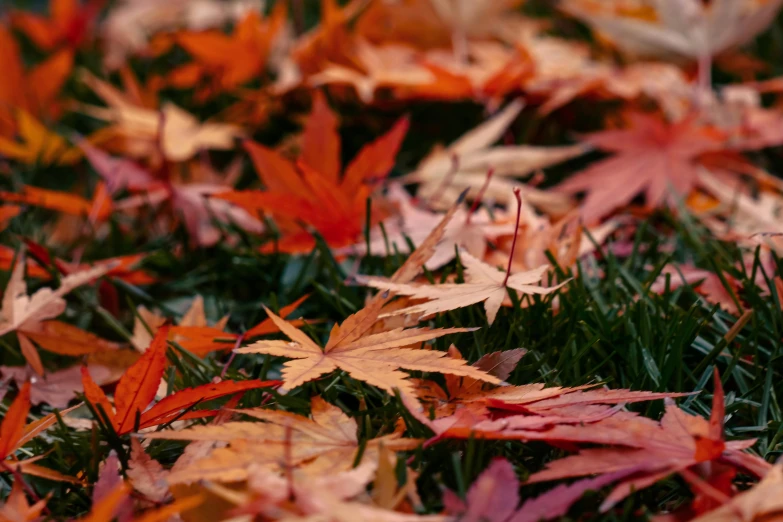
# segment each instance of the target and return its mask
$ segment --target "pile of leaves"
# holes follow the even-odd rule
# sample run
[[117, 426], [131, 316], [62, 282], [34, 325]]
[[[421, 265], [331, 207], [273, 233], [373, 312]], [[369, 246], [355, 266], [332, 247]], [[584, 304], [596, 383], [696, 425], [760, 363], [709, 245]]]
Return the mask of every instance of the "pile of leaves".
[[52, 0], [46, 5], [5, 2], [0, 9], [0, 520], [162, 521], [171, 520], [536, 522], [556, 519], [745, 521], [783, 518], [783, 411], [777, 394], [783, 381], [783, 182], [780, 167], [783, 138], [782, 0], [364, 0], [307, 2], [299, 0]]

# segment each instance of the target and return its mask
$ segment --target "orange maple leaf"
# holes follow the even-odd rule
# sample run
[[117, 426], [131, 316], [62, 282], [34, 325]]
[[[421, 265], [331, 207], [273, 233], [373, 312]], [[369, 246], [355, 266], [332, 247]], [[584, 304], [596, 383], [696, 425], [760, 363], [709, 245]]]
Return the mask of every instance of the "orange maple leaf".
[[[284, 235], [276, 245], [280, 252], [297, 253], [311, 250], [315, 242], [310, 232], [295, 223], [300, 221], [314, 228], [331, 247], [343, 247], [354, 243], [361, 233], [365, 223], [366, 201], [371, 194], [375, 184], [386, 176], [393, 166], [395, 158], [408, 127], [408, 121], [404, 118], [398, 121], [391, 130], [373, 142], [365, 146], [347, 166], [341, 178], [339, 156], [340, 144], [336, 118], [328, 107], [322, 94], [318, 93], [314, 96], [312, 112], [305, 125], [302, 141], [302, 153], [294, 164], [276, 151], [251, 141], [246, 141], [245, 146], [263, 183], [267, 187], [267, 191], [251, 190], [222, 193], [214, 196], [232, 202], [251, 213], [266, 212], [279, 219]], [[373, 212], [374, 222], [381, 217], [378, 212]]]
[[93, 381], [86, 366], [82, 368], [82, 380], [85, 392], [85, 397], [99, 415], [120, 435], [128, 433], [137, 428], [141, 429], [169, 422], [175, 419], [196, 418], [213, 415], [217, 412], [197, 410], [181, 417], [180, 412], [201, 402], [248, 390], [278, 385], [280, 381], [224, 381], [214, 384], [212, 383], [182, 390], [163, 399], [150, 408], [146, 409], [155, 397], [166, 367], [166, 355], [167, 343], [170, 327], [165, 325], [158, 329], [150, 346], [138, 361], [130, 367], [120, 379], [115, 392], [115, 407], [112, 406], [108, 398], [98, 385]]
[[[42, 135], [49, 141], [63, 140], [47, 130], [38, 121], [38, 119], [55, 120], [61, 115], [61, 106], [55, 101], [71, 71], [73, 64], [73, 53], [68, 50], [59, 51], [44, 61], [28, 69], [24, 65], [18, 45], [10, 31], [0, 23], [0, 61], [3, 65], [3, 73], [0, 77], [0, 138], [4, 138], [0, 145], [0, 154], [16, 158], [20, 153], [13, 140], [18, 135], [28, 144], [35, 139], [42, 140]], [[41, 128], [30, 129], [34, 126], [36, 122]], [[25, 115], [28, 120], [20, 120]]]
[[[0, 133], [0, 155], [19, 162], [32, 165], [36, 164], [47, 165], [53, 164], [68, 165], [76, 163], [81, 157], [81, 151], [77, 148], [73, 147], [62, 137], [49, 129], [41, 122], [24, 109], [19, 108], [14, 111], [14, 116], [11, 122], [15, 127], [16, 139], [2, 137]], [[0, 120], [3, 116], [0, 112]]]
[[97, 17], [106, 0], [88, 0], [85, 4], [78, 0], [49, 0], [49, 17], [26, 11], [14, 10], [11, 14], [11, 21], [13, 26], [23, 33], [41, 49], [47, 51], [51, 51], [61, 46], [75, 48], [81, 46], [87, 39], [90, 33], [91, 26]]
[[[35, 464], [43, 455], [20, 461], [14, 457], [14, 453], [28, 442], [42, 433], [58, 421], [58, 415], [52, 413], [27, 425], [26, 421], [31, 405], [30, 400], [31, 384], [27, 382], [20, 388], [19, 393], [0, 422], [0, 468], [4, 471], [12, 471], [17, 469], [24, 473], [60, 481], [80, 482], [74, 478]], [[79, 406], [78, 406], [59, 412], [60, 418]]]
[[[215, 351], [229, 350], [238, 346], [241, 341], [252, 339], [280, 331], [268, 317], [242, 334], [229, 333], [225, 331], [225, 326], [228, 320], [228, 316], [223, 317], [213, 325], [208, 324], [204, 311], [204, 302], [202, 296], [197, 296], [178, 324], [170, 328], [169, 340], [175, 342], [184, 349], [200, 357], [204, 357], [209, 353]], [[165, 317], [150, 311], [143, 307], [139, 307], [136, 312], [143, 321], [135, 321], [131, 343], [139, 351], [146, 351], [152, 338], [148, 328], [155, 329], [167, 322]], [[294, 302], [280, 309], [280, 315], [284, 318], [291, 314], [309, 296], [305, 295]], [[298, 319], [291, 322], [296, 326], [306, 324], [304, 320]]]
[[56, 191], [28, 185], [21, 186], [21, 190], [13, 192], [0, 191], [0, 200], [20, 204], [35, 206], [75, 216], [91, 218], [94, 222], [103, 222], [112, 212], [113, 207], [111, 197], [108, 193], [104, 183], [98, 183], [91, 201], [70, 192]]
[[184, 30], [175, 36], [175, 41], [193, 57], [194, 61], [171, 71], [168, 76], [168, 83], [178, 88], [193, 88], [211, 79], [210, 84], [198, 91], [197, 98], [205, 99], [221, 92], [230, 91], [243, 84], [260, 76], [264, 71], [273, 43], [286, 21], [286, 4], [281, 2], [276, 5], [270, 17], [264, 21], [256, 12], [249, 11], [236, 25], [231, 36], [218, 31], [193, 32]]

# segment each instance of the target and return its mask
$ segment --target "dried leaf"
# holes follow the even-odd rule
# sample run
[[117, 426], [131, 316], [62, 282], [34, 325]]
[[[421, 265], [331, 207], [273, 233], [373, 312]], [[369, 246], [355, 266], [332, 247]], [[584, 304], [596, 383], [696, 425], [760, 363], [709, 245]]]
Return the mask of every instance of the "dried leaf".
[[468, 366], [464, 362], [445, 358], [446, 354], [442, 352], [405, 348], [411, 345], [453, 333], [471, 331], [461, 328], [432, 330], [428, 328], [404, 329], [400, 328], [387, 332], [369, 335], [355, 334], [355, 326], [365, 321], [374, 321], [377, 317], [378, 309], [366, 308], [349, 317], [339, 326], [335, 325], [326, 346], [322, 349], [301, 331], [266, 309], [268, 316], [292, 342], [276, 341], [259, 341], [247, 347], [236, 349], [237, 353], [262, 353], [294, 359], [284, 364], [282, 373], [285, 385], [290, 389], [340, 368], [355, 378], [378, 387], [390, 393], [397, 389], [404, 395], [413, 396], [413, 388], [400, 368], [419, 371], [463, 375], [489, 382], [499, 382], [496, 378]]
[[430, 285], [398, 284], [382, 278], [359, 276], [355, 280], [365, 285], [418, 299], [430, 299], [426, 302], [391, 312], [390, 315], [413, 314], [421, 314], [426, 315], [468, 306], [483, 301], [489, 325], [493, 323], [509, 289], [515, 290], [524, 294], [532, 294], [547, 295], [562, 287], [567, 281], [553, 287], [543, 287], [533, 284], [540, 281], [549, 268], [546, 264], [534, 270], [508, 275], [462, 251], [459, 256], [465, 268], [465, 283], [461, 284], [449, 283]]

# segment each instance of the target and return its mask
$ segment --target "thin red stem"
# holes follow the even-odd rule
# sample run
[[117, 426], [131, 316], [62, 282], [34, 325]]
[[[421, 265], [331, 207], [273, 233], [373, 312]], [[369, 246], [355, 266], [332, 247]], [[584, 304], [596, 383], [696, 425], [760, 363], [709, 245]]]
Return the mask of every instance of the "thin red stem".
[[484, 184], [482, 186], [473, 202], [473, 203], [468, 212], [465, 223], [466, 225], [470, 224], [472, 216], [477, 209], [486, 191], [494, 173], [494, 168], [490, 167], [487, 172]]
[[225, 363], [224, 367], [221, 372], [220, 378], [223, 379], [228, 368], [234, 359], [236, 354], [235, 350], [239, 348], [245, 337], [245, 333], [241, 333], [237, 338], [233, 349], [232, 350], [229, 360]]
[[[41, 498], [29, 484], [24, 479], [20, 470], [19, 466], [10, 466], [4, 461], [0, 461], [0, 466], [6, 471], [11, 473], [16, 481], [18, 481], [24, 491], [33, 501], [35, 503], [39, 502]], [[49, 514], [48, 507], [44, 504], [42, 512]]]
[[513, 192], [517, 201], [517, 213], [516, 226], [510, 252], [509, 257], [506, 276], [503, 282], [503, 286], [507, 286], [506, 285], [510, 276], [512, 263], [515, 251], [515, 247], [517, 242], [520, 223], [521, 217], [521, 210], [522, 202], [520, 190], [519, 188], [515, 188]]
[[441, 196], [445, 190], [451, 183], [454, 177], [459, 170], [460, 161], [459, 157], [456, 153], [452, 153], [451, 158], [451, 167], [444, 177], [438, 188], [429, 201], [431, 207], [437, 202], [440, 201]]

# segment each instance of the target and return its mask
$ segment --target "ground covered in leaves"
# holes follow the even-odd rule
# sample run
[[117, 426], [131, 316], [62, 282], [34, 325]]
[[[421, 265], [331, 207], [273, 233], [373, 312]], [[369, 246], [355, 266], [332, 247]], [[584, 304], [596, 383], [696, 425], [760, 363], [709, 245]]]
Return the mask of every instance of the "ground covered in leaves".
[[541, 520], [767, 521], [783, 516], [783, 415], [777, 394], [782, 389], [783, 197], [780, 164], [783, 139], [781, 0], [563, 0], [559, 2], [504, 0], [223, 1], [51, 0], [47, 5], [0, 5], [0, 415], [0, 520], [203, 521], [226, 520], [535, 522]]

